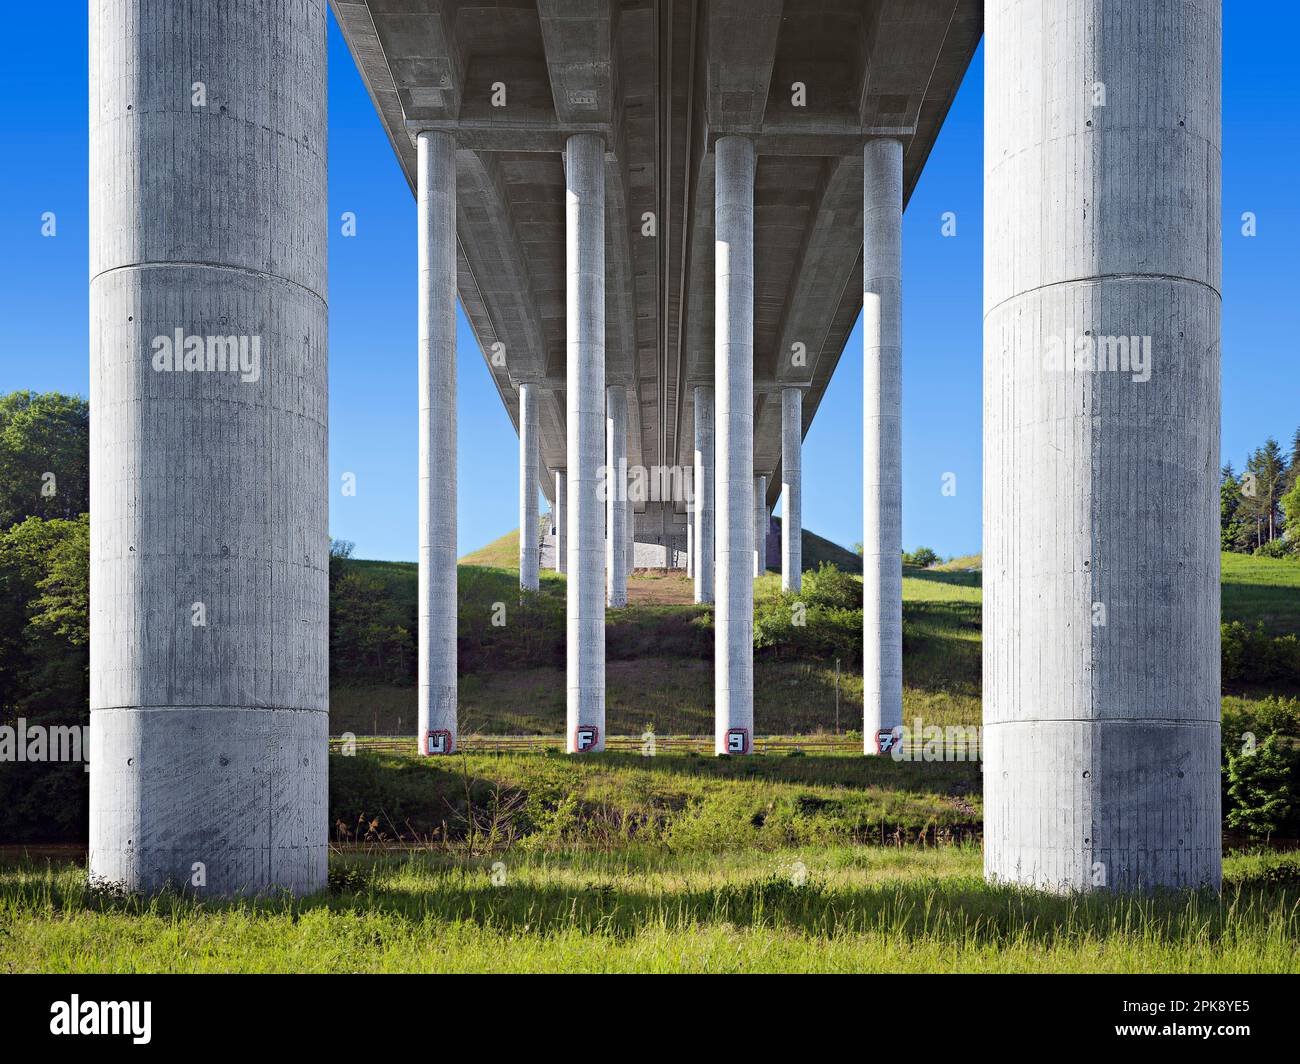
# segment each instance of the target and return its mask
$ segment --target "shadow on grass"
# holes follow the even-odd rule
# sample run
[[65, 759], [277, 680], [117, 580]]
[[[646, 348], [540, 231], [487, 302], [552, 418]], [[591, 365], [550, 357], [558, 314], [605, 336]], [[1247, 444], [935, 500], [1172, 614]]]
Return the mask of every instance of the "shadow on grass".
[[[229, 911], [296, 918], [321, 910], [341, 914], [383, 915], [419, 927], [463, 921], [506, 933], [538, 935], [569, 930], [628, 938], [648, 928], [782, 929], [811, 935], [882, 934], [901, 941], [940, 940], [965, 948], [1020, 943], [1055, 944], [1132, 935], [1143, 943], [1218, 940], [1267, 930], [1271, 937], [1293, 942], [1300, 928], [1300, 882], [1230, 885], [1221, 898], [1208, 893], [1168, 892], [1142, 896], [1087, 895], [1055, 896], [988, 884], [969, 876], [898, 881], [869, 886], [827, 885], [814, 876], [797, 886], [786, 872], [676, 889], [648, 889], [634, 877], [608, 873], [587, 885], [528, 882], [529, 871], [512, 874], [502, 886], [492, 885], [491, 859], [468, 861], [419, 856], [411, 858], [334, 856], [331, 891], [305, 898], [276, 897], [235, 900], [202, 900], [170, 891], [148, 899], [91, 891], [66, 874], [45, 875], [29, 866], [26, 878], [11, 884], [12, 870], [0, 870], [0, 894], [10, 912], [95, 912], [157, 916], [176, 920]], [[551, 874], [563, 868], [563, 860], [551, 860]]]

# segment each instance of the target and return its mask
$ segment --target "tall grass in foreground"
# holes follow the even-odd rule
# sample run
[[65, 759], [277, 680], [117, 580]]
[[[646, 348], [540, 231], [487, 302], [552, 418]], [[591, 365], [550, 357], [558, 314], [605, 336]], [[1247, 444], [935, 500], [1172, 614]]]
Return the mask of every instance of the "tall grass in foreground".
[[1268, 855], [1229, 858], [1224, 896], [1173, 894], [1144, 897], [1051, 897], [983, 883], [977, 848], [955, 846], [929, 849], [824, 848], [795, 851], [681, 855], [633, 846], [622, 852], [539, 853], [474, 859], [424, 854], [383, 857], [334, 855], [329, 892], [307, 899], [273, 898], [211, 903], [172, 893], [150, 899], [116, 897], [87, 889], [81, 868], [20, 863], [0, 868], [0, 971], [1133, 971], [1296, 971], [1300, 918], [1300, 861]]

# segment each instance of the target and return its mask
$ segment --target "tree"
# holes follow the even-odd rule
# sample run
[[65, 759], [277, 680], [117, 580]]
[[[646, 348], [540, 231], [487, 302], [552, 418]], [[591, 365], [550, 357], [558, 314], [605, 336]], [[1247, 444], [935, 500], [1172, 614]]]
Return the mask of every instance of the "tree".
[[27, 713], [41, 709], [76, 710], [78, 716], [84, 714], [87, 697], [89, 614], [89, 520], [85, 513], [74, 520], [28, 518], [0, 534], [0, 710]]
[[28, 517], [72, 519], [89, 510], [89, 408], [85, 400], [56, 393], [36, 393], [23, 391], [0, 395], [0, 530], [9, 528]]
[[1231, 461], [1221, 471], [1220, 501], [1221, 505], [1221, 549], [1227, 551], [1238, 549], [1238, 544], [1244, 533], [1245, 526], [1238, 515], [1242, 498], [1241, 491], [1241, 481], [1236, 477]]
[[1279, 444], [1271, 436], [1262, 448], [1256, 450], [1248, 460], [1245, 480], [1249, 481], [1253, 478], [1253, 494], [1244, 491], [1237, 512], [1249, 529], [1256, 548], [1276, 538], [1281, 522], [1278, 508], [1283, 489], [1284, 460]]

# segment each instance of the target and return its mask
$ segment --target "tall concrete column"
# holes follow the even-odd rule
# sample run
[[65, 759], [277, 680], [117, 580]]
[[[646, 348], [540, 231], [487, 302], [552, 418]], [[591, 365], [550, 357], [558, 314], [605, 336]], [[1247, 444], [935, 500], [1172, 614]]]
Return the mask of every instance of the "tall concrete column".
[[755, 532], [754, 567], [753, 576], [758, 579], [766, 570], [766, 532], [769, 518], [766, 501], [767, 475], [759, 475], [754, 478], [754, 492], [755, 508], [754, 512]]
[[[90, 4], [90, 686], [89, 875], [95, 881], [151, 893], [169, 882], [208, 895], [322, 889], [327, 867], [328, 621], [326, 5], [267, 5], [96, 0]], [[196, 110], [189, 94], [196, 77], [206, 82], [207, 107]]]
[[694, 572], [694, 541], [693, 530], [694, 522], [692, 510], [688, 508], [686, 515], [686, 571], [687, 578], [693, 580]]
[[802, 519], [801, 510], [802, 389], [798, 388], [784, 388], [781, 393], [782, 469], [782, 591], [798, 593], [801, 589], [802, 552], [801, 547]]
[[448, 132], [423, 132], [417, 135], [418, 314], [419, 318], [419, 515], [418, 716], [420, 753], [431, 755], [451, 754], [457, 742], [457, 495], [455, 315], [457, 286], [456, 243], [456, 183], [455, 140]]
[[525, 381], [519, 385], [520, 414], [519, 427], [520, 460], [519, 467], [519, 495], [520, 517], [519, 554], [520, 586], [526, 590], [538, 590], [540, 567], [538, 524], [539, 441], [537, 418], [537, 384]]
[[636, 549], [635, 526], [636, 515], [634, 503], [629, 498], [627, 506], [627, 567], [629, 577], [636, 567]]
[[626, 525], [628, 508], [626, 475], [627, 453], [627, 408], [626, 393], [623, 386], [616, 385], [606, 388], [606, 449], [607, 479], [606, 505], [607, 545], [606, 565], [607, 577], [607, 606], [622, 607], [627, 604], [627, 534]]
[[711, 603], [714, 599], [715, 550], [714, 407], [714, 390], [712, 386], [698, 385], [694, 387], [694, 489], [695, 493], [694, 540], [696, 559], [694, 574], [694, 600], [698, 603]]
[[567, 570], [567, 480], [566, 470], [556, 470], [555, 475], [555, 496], [552, 509], [556, 542], [555, 563], [555, 571], [564, 574]]
[[1219, 563], [1218, 514], [1221, 273], [1221, 3], [1152, 0], [1139, 4], [1020, 0], [987, 5], [985, 122], [984, 785], [986, 877], [1053, 890], [1219, 886], [1221, 880]]
[[604, 145], [600, 135], [586, 133], [569, 136], [565, 146], [566, 205], [568, 537], [567, 632], [567, 751], [581, 753], [603, 750], [605, 742], [605, 673], [604, 634], [605, 580], [603, 519], [599, 488], [605, 453], [605, 332]]
[[715, 752], [733, 754], [753, 752], [753, 586], [754, 531], [753, 318], [754, 290], [753, 233], [756, 156], [753, 142], [741, 137], [729, 136], [717, 140], [715, 191], [715, 343], [716, 465]]
[[864, 452], [863, 475], [864, 534], [863, 547], [864, 609], [864, 753], [876, 755], [884, 744], [880, 736], [902, 725], [901, 510], [901, 278], [902, 144], [895, 139], [870, 140], [864, 148], [863, 388]]

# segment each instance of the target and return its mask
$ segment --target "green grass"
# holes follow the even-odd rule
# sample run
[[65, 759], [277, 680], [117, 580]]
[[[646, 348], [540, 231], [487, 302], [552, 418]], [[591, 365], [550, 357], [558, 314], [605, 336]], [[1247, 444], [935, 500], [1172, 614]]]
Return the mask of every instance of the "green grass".
[[[473, 734], [560, 734], [564, 717], [564, 577], [547, 571], [522, 624], [509, 623], [520, 603], [516, 570], [507, 565], [463, 564], [459, 567], [462, 659], [460, 705], [463, 731]], [[640, 734], [647, 726], [661, 733], [708, 734], [713, 725], [712, 616], [710, 607], [670, 604], [637, 606], [607, 612], [607, 727], [611, 735]], [[904, 719], [941, 726], [979, 724], [981, 713], [981, 574], [977, 554], [940, 568], [904, 570]], [[813, 734], [834, 732], [838, 686], [840, 730], [856, 728], [861, 714], [861, 663], [842, 660], [837, 681], [834, 660], [788, 660], [759, 652], [755, 662], [755, 720], [759, 734]], [[1300, 632], [1300, 562], [1223, 554], [1223, 617], [1263, 623], [1272, 633]], [[336, 687], [331, 694], [332, 732], [395, 734], [411, 730], [416, 712], [415, 686]], [[356, 562], [390, 586], [391, 593], [414, 604], [415, 567], [408, 563]], [[780, 594], [780, 575], [769, 571], [755, 582], [756, 602]], [[499, 553], [514, 561], [512, 536], [507, 536], [470, 558]], [[497, 602], [506, 604], [508, 624], [493, 630], [488, 620]], [[1269, 690], [1230, 690], [1228, 698], [1258, 702]]]
[[1228, 553], [1222, 554], [1222, 618], [1224, 622], [1241, 621], [1251, 625], [1262, 623], [1269, 634], [1278, 635], [1300, 633], [1300, 559], [1276, 559]]
[[735, 972], [1297, 972], [1300, 968], [1295, 943], [1300, 930], [1300, 865], [1274, 857], [1228, 858], [1223, 898], [1200, 895], [1050, 897], [983, 883], [978, 849], [966, 846], [890, 849], [830, 845], [757, 852], [672, 853], [633, 846], [618, 851], [528, 852], [478, 856], [438, 854], [334, 855], [331, 892], [308, 898], [210, 902], [168, 893], [152, 899], [118, 898], [89, 891], [79, 865], [20, 861], [0, 866], [0, 972], [113, 972]]
[[723, 852], [733, 848], [774, 849], [789, 845], [951, 841], [977, 834], [981, 817], [979, 765], [974, 762], [924, 763], [845, 755], [792, 756], [777, 753], [734, 759], [659, 751], [655, 756], [610, 751], [576, 760], [557, 751], [550, 756], [535, 753], [463, 755], [449, 760], [364, 752], [331, 758], [330, 818], [336, 842], [405, 842], [449, 846], [493, 840], [493, 844], [526, 847], [619, 847], [631, 842], [660, 844], [675, 853], [689, 850]]

